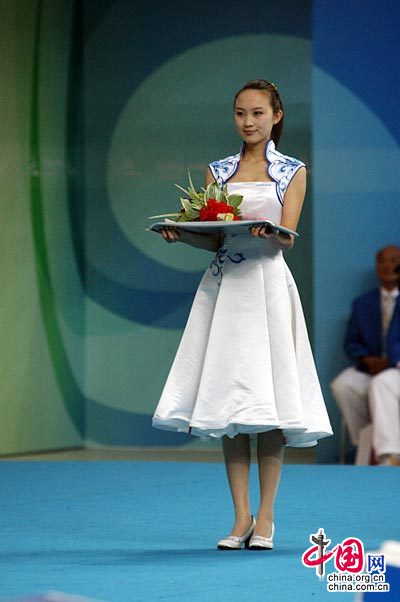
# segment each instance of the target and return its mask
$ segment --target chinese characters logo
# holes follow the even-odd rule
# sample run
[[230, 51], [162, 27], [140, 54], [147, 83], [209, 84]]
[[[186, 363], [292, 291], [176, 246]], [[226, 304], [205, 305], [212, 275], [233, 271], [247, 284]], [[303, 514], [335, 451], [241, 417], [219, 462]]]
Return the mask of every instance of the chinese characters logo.
[[364, 553], [364, 544], [358, 537], [349, 537], [331, 547], [331, 540], [326, 537], [324, 529], [320, 528], [316, 534], [311, 534], [309, 538], [311, 545], [302, 555], [303, 566], [310, 568], [315, 568], [317, 576], [322, 580], [324, 576], [326, 563], [332, 559], [336, 572], [327, 573], [327, 591], [332, 592], [386, 592], [390, 591], [390, 585], [386, 580], [386, 569], [385, 554], [375, 553]]
[[315, 567], [317, 575], [322, 579], [324, 575], [324, 564], [334, 556], [335, 562], [335, 568], [339, 571], [347, 571], [351, 573], [358, 573], [363, 571], [364, 565], [364, 546], [360, 539], [353, 537], [348, 538], [344, 540], [329, 551], [327, 549], [332, 541], [325, 538], [324, 530], [320, 528], [317, 534], [310, 534], [310, 541], [313, 545], [306, 550], [302, 556], [303, 565], [307, 567]]

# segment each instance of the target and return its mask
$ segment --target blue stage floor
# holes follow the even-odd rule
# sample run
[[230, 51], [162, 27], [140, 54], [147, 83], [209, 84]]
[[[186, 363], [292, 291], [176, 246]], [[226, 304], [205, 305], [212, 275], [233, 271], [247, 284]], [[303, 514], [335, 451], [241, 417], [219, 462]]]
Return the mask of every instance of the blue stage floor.
[[[354, 600], [354, 594], [326, 592], [326, 581], [320, 582], [313, 568], [305, 568], [301, 562], [302, 553], [310, 546], [309, 535], [322, 527], [333, 545], [351, 536], [361, 538], [366, 550], [377, 549], [383, 540], [400, 540], [399, 510], [400, 506], [399, 469], [394, 467], [368, 467], [308, 465], [285, 465], [276, 504], [275, 550], [268, 552], [223, 552], [216, 549], [216, 542], [231, 530], [233, 519], [232, 505], [224, 465], [220, 463], [146, 462], [4, 462], [0, 463], [0, 565], [0, 601], [54, 590], [111, 602], [128, 602], [181, 601], [234, 602]], [[256, 514], [258, 501], [258, 482], [257, 465], [251, 464], [251, 489], [252, 511]], [[327, 573], [336, 570], [330, 561], [326, 566]]]

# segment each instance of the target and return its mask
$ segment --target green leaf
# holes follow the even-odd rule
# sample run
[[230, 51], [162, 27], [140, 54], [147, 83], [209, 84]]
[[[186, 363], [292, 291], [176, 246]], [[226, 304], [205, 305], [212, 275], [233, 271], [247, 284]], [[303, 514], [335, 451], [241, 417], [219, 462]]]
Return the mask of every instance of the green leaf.
[[181, 203], [186, 212], [190, 212], [192, 210], [192, 206], [190, 201], [189, 200], [185, 198], [181, 198]]
[[232, 194], [228, 196], [228, 202], [232, 207], [237, 208], [238, 208], [241, 203], [243, 199], [243, 197], [242, 195], [238, 195]]
[[185, 222], [190, 221], [197, 221], [199, 216], [198, 212], [193, 211], [182, 213], [179, 219], [179, 221]]
[[189, 196], [190, 196], [190, 194], [189, 190], [184, 189], [184, 188], [177, 184], [175, 184], [175, 186]]
[[188, 176], [190, 187], [194, 190], [195, 190], [191, 177], [189, 169], [188, 171]]
[[146, 219], [156, 219], [166, 217], [178, 216], [180, 214], [178, 213], [170, 213], [166, 214], [163, 214], [151, 216]]
[[215, 198], [216, 200], [220, 200], [221, 196], [221, 191], [217, 184], [215, 183], [211, 183], [207, 186], [206, 190], [205, 195], [206, 200], [209, 200], [211, 198]]

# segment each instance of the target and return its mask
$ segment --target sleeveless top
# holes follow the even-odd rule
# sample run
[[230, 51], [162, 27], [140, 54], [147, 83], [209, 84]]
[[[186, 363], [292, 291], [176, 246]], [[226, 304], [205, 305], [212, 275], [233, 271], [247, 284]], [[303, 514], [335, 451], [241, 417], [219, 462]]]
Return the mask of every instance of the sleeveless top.
[[[271, 138], [266, 145], [265, 154], [267, 161], [267, 172], [271, 178], [275, 181], [277, 194], [280, 203], [283, 205], [284, 194], [291, 180], [297, 171], [306, 164], [297, 159], [283, 154], [276, 150], [274, 142]], [[239, 153], [210, 163], [209, 167], [218, 185], [222, 188], [227, 182], [237, 171], [243, 154], [244, 146], [243, 142]]]

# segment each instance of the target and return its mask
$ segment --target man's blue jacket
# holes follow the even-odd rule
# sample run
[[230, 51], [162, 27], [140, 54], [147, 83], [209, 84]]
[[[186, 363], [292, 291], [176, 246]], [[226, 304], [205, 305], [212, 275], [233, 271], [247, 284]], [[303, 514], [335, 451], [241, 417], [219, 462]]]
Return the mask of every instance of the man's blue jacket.
[[[382, 335], [380, 289], [375, 289], [362, 295], [353, 301], [351, 316], [348, 322], [344, 345], [345, 352], [359, 370], [363, 371], [364, 369], [359, 359], [364, 356], [382, 356]], [[386, 352], [391, 366], [395, 367], [400, 361], [400, 295], [398, 295], [395, 304], [391, 321], [388, 330], [386, 338]]]

